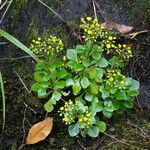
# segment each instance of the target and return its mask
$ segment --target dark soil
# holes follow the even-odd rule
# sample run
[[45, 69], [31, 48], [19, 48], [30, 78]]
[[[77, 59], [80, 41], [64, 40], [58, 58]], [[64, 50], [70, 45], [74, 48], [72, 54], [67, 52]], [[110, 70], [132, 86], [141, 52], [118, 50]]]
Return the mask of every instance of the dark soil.
[[[144, 33], [137, 36], [132, 40], [125, 40], [133, 44], [134, 56], [125, 70], [124, 73], [140, 81], [141, 87], [141, 93], [135, 102], [135, 108], [124, 114], [119, 116], [115, 116], [110, 120], [106, 120], [108, 127], [106, 134], [100, 134], [99, 138], [93, 139], [88, 137], [84, 138], [79, 137], [73, 138], [70, 137], [67, 132], [67, 127], [62, 123], [60, 118], [56, 112], [48, 115], [54, 117], [54, 127], [52, 133], [48, 136], [46, 140], [34, 145], [24, 145], [28, 131], [32, 125], [44, 119], [47, 115], [43, 109], [43, 105], [44, 101], [39, 100], [34, 93], [29, 92], [33, 79], [34, 66], [35, 62], [30, 58], [26, 57], [26, 54], [16, 48], [16, 47], [9, 43], [0, 46], [0, 69], [3, 75], [5, 88], [6, 100], [6, 123], [5, 130], [0, 132], [0, 149], [5, 150], [14, 150], [18, 149], [27, 150], [80, 150], [84, 149], [89, 150], [112, 150], [145, 149], [145, 150], [150, 148], [150, 113], [149, 109], [150, 103], [150, 33]], [[77, 38], [73, 36], [73, 32], [78, 26], [79, 22], [79, 18], [87, 16], [93, 16], [93, 7], [92, 0], [53, 0], [49, 1], [43, 0], [61, 16], [64, 18], [65, 22], [61, 20], [46, 8], [36, 1], [34, 0], [14, 0], [9, 10], [0, 26], [7, 31], [16, 37], [25, 44], [29, 45], [30, 40], [36, 37], [47, 34], [56, 33], [66, 41], [68, 46], [70, 47], [77, 43]], [[96, 0], [95, 2], [98, 17], [102, 22], [107, 21], [113, 21], [135, 27], [135, 31], [139, 31], [147, 29], [150, 29], [150, 0], [137, 0], [133, 1], [129, 0]], [[0, 106], [0, 118], [2, 118], [2, 106]], [[0, 120], [0, 127], [2, 127], [2, 120]], [[3, 9], [0, 13], [1, 16], [4, 10]], [[15, 57], [17, 59], [11, 59]], [[0, 37], [0, 39], [5, 40]]]

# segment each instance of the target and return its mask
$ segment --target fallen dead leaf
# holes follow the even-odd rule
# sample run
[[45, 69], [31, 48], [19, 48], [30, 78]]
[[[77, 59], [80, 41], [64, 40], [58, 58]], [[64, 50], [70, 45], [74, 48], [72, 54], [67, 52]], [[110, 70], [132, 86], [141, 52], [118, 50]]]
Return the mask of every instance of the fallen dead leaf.
[[26, 144], [34, 144], [45, 139], [50, 133], [52, 129], [53, 125], [53, 118], [48, 117], [48, 118], [32, 126], [29, 132], [27, 137]]
[[120, 24], [113, 22], [107, 22], [100, 24], [102, 25], [106, 28], [105, 29], [113, 31], [111, 30], [114, 30], [120, 32], [122, 34], [127, 34], [133, 30], [133, 27], [132, 26], [128, 26], [121, 24]]

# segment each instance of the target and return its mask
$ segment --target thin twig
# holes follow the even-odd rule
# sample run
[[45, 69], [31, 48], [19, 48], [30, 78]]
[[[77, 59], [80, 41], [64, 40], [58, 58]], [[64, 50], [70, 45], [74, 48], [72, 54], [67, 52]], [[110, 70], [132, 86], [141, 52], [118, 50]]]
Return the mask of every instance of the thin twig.
[[108, 20], [104, 17], [103, 13], [104, 15], [104, 13], [101, 9], [98, 3], [95, 1], [95, 5], [98, 9], [99, 10], [98, 13], [99, 11], [102, 17], [105, 21]]
[[139, 34], [149, 32], [150, 30], [146, 30], [148, 29], [141, 31], [132, 33], [127, 35], [130, 36], [131, 39], [135, 38], [135, 36], [137, 36]]
[[14, 72], [19, 78], [19, 79], [28, 93], [31, 93], [31, 91], [29, 91], [29, 90], [22, 79], [21, 79], [20, 75], [16, 72]]
[[7, 4], [8, 0], [7, 0], [1, 5], [0, 10]]
[[116, 138], [111, 135], [110, 135], [106, 133], [104, 133], [105, 135], [119, 142], [120, 143], [124, 144], [137, 149], [138, 150], [139, 150], [139, 148], [133, 145], [127, 143]]
[[25, 143], [25, 134], [26, 136], [25, 129], [25, 123], [26, 117], [27, 107], [28, 107], [25, 103], [25, 107], [23, 115], [23, 119], [22, 123], [23, 129], [23, 137], [21, 146], [19, 146], [18, 150], [24, 149], [22, 148], [27, 144], [23, 144]]
[[100, 138], [96, 144], [96, 147], [95, 145], [93, 149], [92, 147], [92, 150], [96, 150], [102, 142], [106, 137], [106, 135], [103, 135], [102, 138]]
[[95, 4], [95, 0], [93, 0], [93, 3], [94, 15], [97, 20], [97, 16]]
[[39, 2], [50, 10], [57, 16], [64, 22], [66, 23], [66, 22], [60, 15], [47, 5], [42, 1], [40, 0], [38, 0]]
[[106, 150], [106, 148], [107, 148], [113, 144], [117, 143], [119, 141], [115, 141], [113, 142], [112, 142], [107, 145], [100, 148], [99, 150]]
[[[0, 58], [0, 60], [15, 60], [27, 58], [32, 58], [32, 56], [31, 56], [27, 55], [29, 56], [24, 56], [11, 58]], [[44, 55], [38, 55], [38, 58], [44, 57]]]
[[2, 23], [2, 21], [6, 14], [13, 1], [14, 0], [10, 0], [10, 1], [7, 7], [2, 16], [0, 20], [0, 23]]
[[38, 113], [30, 107], [24, 102], [23, 102], [26, 107], [27, 105], [27, 108], [31, 110], [34, 114]]

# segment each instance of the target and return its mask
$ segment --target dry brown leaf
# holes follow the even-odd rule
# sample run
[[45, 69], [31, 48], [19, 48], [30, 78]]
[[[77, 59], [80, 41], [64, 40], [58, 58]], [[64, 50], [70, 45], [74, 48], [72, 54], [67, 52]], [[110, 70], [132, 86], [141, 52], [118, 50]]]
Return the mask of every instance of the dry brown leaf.
[[27, 137], [26, 144], [34, 144], [45, 139], [50, 133], [52, 129], [53, 125], [53, 118], [48, 117], [48, 118], [32, 126], [29, 132]]
[[127, 34], [134, 29], [133, 28], [132, 26], [128, 26], [121, 24], [120, 24], [113, 22], [106, 22], [101, 24], [108, 30], [112, 30], [110, 31], [114, 30], [120, 32], [122, 34]]

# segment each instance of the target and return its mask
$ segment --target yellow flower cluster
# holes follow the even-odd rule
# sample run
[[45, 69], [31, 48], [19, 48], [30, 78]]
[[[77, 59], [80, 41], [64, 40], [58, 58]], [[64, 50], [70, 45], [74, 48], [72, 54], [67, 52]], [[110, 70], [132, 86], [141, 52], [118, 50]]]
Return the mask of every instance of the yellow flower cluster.
[[43, 39], [39, 37], [39, 38], [32, 40], [32, 42], [30, 46], [30, 49], [36, 54], [40, 54], [53, 55], [61, 51], [62, 49], [63, 51], [63, 46], [64, 46], [61, 39], [59, 39], [55, 36], [51, 36], [47, 38], [45, 38]]
[[102, 47], [105, 48], [105, 49], [107, 52], [108, 55], [109, 53], [124, 59], [124, 60], [128, 60], [131, 56], [132, 58], [132, 51], [130, 47], [129, 47], [125, 44], [118, 44], [116, 41], [117, 38], [115, 36], [107, 35], [106, 33], [106, 35], [102, 41], [101, 44]]
[[126, 89], [127, 86], [125, 80], [125, 76], [121, 74], [119, 70], [110, 70], [112, 71], [109, 70], [107, 77], [106, 81], [105, 79], [106, 84], [106, 88], [108, 89], [112, 89], [112, 88], [117, 90], [117, 89], [121, 90], [122, 89]]
[[60, 112], [60, 116], [64, 116], [64, 118], [62, 119], [65, 123], [66, 124], [72, 124], [70, 123], [74, 122], [74, 116], [75, 106], [71, 100], [67, 101], [69, 102], [65, 102], [65, 105], [61, 107], [60, 106], [59, 114]]
[[84, 35], [81, 37], [83, 37], [85, 41], [90, 41], [94, 42], [92, 41], [96, 42], [98, 37], [102, 37], [105, 36], [105, 32], [103, 32], [104, 30], [104, 26], [103, 26], [98, 23], [98, 19], [94, 18], [96, 19], [94, 19], [90, 17], [85, 18], [87, 19], [81, 18], [82, 25], [81, 23], [80, 28], [82, 28], [84, 31]]
[[86, 110], [85, 114], [84, 114], [80, 116], [79, 116], [78, 120], [78, 124], [80, 128], [86, 128], [90, 127], [93, 123], [92, 124], [92, 119], [91, 118], [92, 114], [87, 111]]

